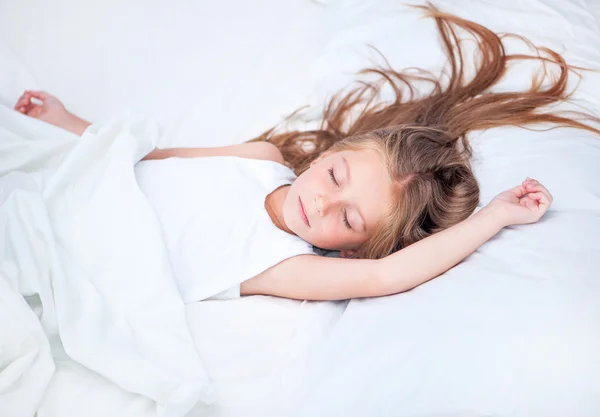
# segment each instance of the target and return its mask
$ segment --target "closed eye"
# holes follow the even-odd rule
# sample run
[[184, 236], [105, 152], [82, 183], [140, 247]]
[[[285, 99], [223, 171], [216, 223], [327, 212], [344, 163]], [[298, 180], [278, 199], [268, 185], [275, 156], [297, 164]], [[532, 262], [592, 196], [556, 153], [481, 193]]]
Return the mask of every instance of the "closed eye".
[[345, 209], [344, 212], [344, 216], [343, 220], [345, 225], [348, 229], [352, 229], [352, 228], [349, 222], [347, 217], [347, 213]]
[[328, 170], [333, 183], [338, 187], [339, 187], [339, 184], [336, 179], [334, 175], [333, 167], [332, 167]]
[[[347, 213], [345, 209], [344, 208], [343, 220], [345, 227], [352, 230], [352, 226], [350, 224], [347, 217]], [[332, 181], [338, 188], [339, 186], [339, 184], [336, 179], [334, 173], [333, 167], [332, 167], [328, 170]]]

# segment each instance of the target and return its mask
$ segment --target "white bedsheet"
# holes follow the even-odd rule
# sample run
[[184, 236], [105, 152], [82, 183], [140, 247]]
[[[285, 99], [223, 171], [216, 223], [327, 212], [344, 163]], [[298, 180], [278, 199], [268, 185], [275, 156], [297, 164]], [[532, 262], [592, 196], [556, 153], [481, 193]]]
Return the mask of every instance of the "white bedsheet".
[[[80, 139], [68, 132], [0, 106], [0, 258], [0, 275], [4, 287], [11, 287], [3, 296], [3, 319], [15, 317], [17, 321], [2, 328], [0, 351], [4, 365], [0, 372], [3, 388], [0, 415], [19, 417], [32, 415], [32, 409], [39, 406], [44, 396], [46, 383], [54, 365], [48, 355], [50, 340], [55, 356], [65, 352], [71, 359], [111, 381], [126, 391], [139, 394], [154, 401], [158, 416], [183, 417], [198, 401], [213, 402], [215, 395], [188, 328], [183, 302], [174, 281], [160, 226], [153, 209], [139, 189], [132, 166], [154, 147], [158, 136], [156, 125], [139, 120], [115, 121], [89, 127]], [[39, 298], [42, 309], [39, 326], [34, 323], [37, 318], [18, 294]]]
[[[506, 228], [469, 258], [443, 276], [409, 292], [379, 299], [353, 300], [326, 343], [309, 364], [311, 376], [304, 399], [294, 416], [419, 416], [436, 417], [489, 416], [533, 417], [566, 416], [591, 417], [600, 415], [600, 211], [600, 136], [572, 129], [558, 129], [542, 132], [513, 128], [498, 128], [470, 136], [475, 149], [475, 169], [482, 193], [481, 206], [499, 192], [513, 186], [528, 176], [541, 180], [554, 195], [554, 205], [539, 224]], [[367, 43], [380, 49], [395, 68], [422, 66], [436, 70], [442, 58], [434, 24], [393, 0], [331, 0], [328, 22], [329, 38], [316, 69], [320, 80], [315, 97], [323, 97], [349, 81], [352, 72], [368, 64]], [[571, 64], [600, 69], [600, 31], [584, 0], [491, 1], [440, 0], [433, 2], [444, 10], [480, 23], [498, 32], [515, 32], [562, 53]], [[600, 114], [600, 73], [586, 71], [574, 99], [587, 109]], [[521, 66], [510, 70], [498, 89], [520, 88], [531, 76], [531, 68]], [[508, 51], [517, 47], [511, 40]]]
[[[343, 313], [346, 303], [300, 302], [272, 297], [257, 296], [228, 301], [206, 301], [187, 305], [186, 310], [189, 326], [196, 345], [209, 373], [218, 398], [211, 406], [200, 403], [190, 412], [189, 417], [243, 416], [248, 417], [276, 417], [289, 415], [300, 400], [308, 376], [306, 364], [316, 354]], [[152, 402], [146, 398], [126, 392], [113, 383], [61, 356], [57, 361], [57, 370], [38, 413], [38, 417], [80, 416], [99, 417], [114, 415], [121, 417], [152, 417], [156, 415]]]

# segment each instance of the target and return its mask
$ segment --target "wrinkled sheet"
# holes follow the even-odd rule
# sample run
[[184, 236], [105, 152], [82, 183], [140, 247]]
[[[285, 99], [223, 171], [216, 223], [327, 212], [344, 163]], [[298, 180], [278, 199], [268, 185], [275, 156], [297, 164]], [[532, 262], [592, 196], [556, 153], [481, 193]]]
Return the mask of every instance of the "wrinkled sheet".
[[214, 393], [188, 327], [184, 306], [173, 279], [159, 224], [151, 207], [137, 186], [132, 166], [154, 147], [159, 134], [157, 125], [130, 117], [89, 127], [81, 138], [0, 105], [0, 416], [32, 416], [43, 397], [54, 368], [50, 348], [57, 357], [63, 353], [73, 361], [111, 381], [126, 391], [138, 394], [153, 401], [159, 416], [177, 417], [185, 415], [198, 401], [213, 402]]

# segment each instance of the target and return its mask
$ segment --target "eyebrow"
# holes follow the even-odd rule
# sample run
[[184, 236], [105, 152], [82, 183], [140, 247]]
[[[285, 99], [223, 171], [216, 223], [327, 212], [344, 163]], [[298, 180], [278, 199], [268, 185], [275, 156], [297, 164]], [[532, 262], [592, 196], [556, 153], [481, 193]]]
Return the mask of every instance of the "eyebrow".
[[[351, 179], [350, 168], [349, 164], [345, 157], [341, 156], [344, 163], [346, 172], [346, 183], [349, 184]], [[356, 209], [361, 219], [361, 221], [363, 232], [366, 232], [366, 224], [364, 216], [361, 214], [360, 209], [356, 205]]]
[[350, 182], [350, 168], [348, 163], [345, 157], [342, 157], [342, 159], [345, 165], [346, 173], [346, 180], [349, 184]]

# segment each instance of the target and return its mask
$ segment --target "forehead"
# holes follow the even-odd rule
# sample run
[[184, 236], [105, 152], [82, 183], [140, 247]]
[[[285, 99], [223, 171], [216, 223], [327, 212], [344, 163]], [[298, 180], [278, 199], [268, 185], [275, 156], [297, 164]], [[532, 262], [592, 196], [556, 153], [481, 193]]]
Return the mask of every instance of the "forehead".
[[350, 174], [350, 183], [348, 184], [347, 197], [349, 203], [355, 205], [365, 220], [367, 225], [367, 231], [372, 230], [382, 217], [386, 215], [391, 205], [392, 199], [392, 188], [387, 169], [382, 160], [380, 153], [375, 150], [369, 149], [362, 150], [346, 150], [338, 152], [332, 155], [341, 169], [344, 169], [344, 159], [347, 162]]

